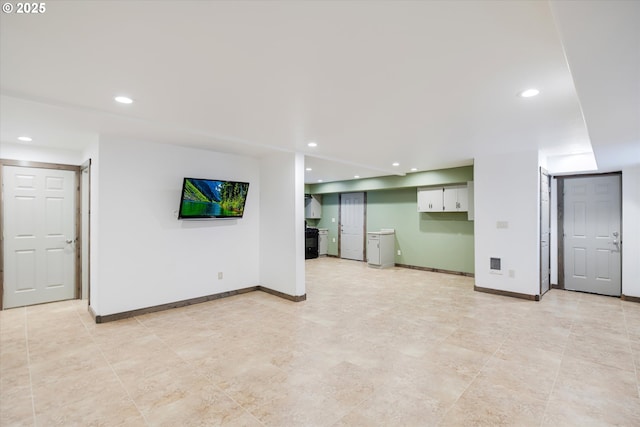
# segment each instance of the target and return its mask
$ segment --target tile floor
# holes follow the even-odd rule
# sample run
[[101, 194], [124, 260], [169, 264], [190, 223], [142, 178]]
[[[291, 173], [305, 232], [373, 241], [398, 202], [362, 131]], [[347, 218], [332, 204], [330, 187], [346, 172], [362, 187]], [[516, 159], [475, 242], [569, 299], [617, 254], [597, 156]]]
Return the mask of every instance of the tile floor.
[[561, 426], [640, 425], [640, 305], [606, 297], [552, 290], [539, 303], [474, 292], [472, 278], [397, 268], [378, 271], [358, 262], [324, 258], [307, 261], [307, 302], [294, 303], [259, 292], [99, 325], [94, 324], [81, 300], [0, 311], [0, 426], [217, 426], [463, 426], [472, 425]]

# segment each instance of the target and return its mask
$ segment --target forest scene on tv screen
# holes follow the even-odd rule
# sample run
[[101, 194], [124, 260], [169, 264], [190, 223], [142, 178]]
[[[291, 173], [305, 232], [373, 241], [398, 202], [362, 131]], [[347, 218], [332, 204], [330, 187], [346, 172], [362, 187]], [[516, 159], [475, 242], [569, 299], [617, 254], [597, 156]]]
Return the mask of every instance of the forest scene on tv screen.
[[215, 218], [242, 217], [249, 184], [241, 182], [225, 181], [185, 178], [180, 209], [180, 217], [185, 218]]

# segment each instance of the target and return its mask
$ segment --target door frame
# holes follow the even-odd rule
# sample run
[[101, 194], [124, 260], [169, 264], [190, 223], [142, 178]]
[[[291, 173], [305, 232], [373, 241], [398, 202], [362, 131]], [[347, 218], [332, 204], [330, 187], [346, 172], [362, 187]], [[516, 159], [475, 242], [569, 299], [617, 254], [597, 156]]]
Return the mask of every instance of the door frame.
[[[564, 199], [564, 183], [565, 179], [585, 178], [589, 178], [611, 176], [620, 176], [621, 200], [623, 196], [622, 179], [622, 171], [616, 172], [602, 173], [580, 174], [556, 176], [557, 182], [557, 252], [558, 250], [557, 259], [558, 267], [557, 265], [558, 284], [551, 287], [565, 290], [565, 278], [564, 229], [564, 216], [565, 212]], [[625, 233], [622, 229], [622, 210], [621, 212], [621, 227], [620, 231], [622, 237]], [[622, 264], [623, 260], [621, 255], [620, 269], [624, 268]], [[622, 288], [621, 293], [622, 296]]]
[[[551, 289], [551, 177], [546, 169], [540, 167], [540, 194], [542, 194], [542, 177], [547, 176], [547, 186], [546, 190], [549, 198], [548, 201], [547, 214], [549, 226], [547, 241], [548, 253], [548, 263], [549, 269], [548, 274], [549, 288], [544, 292], [542, 291], [543, 275], [542, 267], [543, 265], [542, 258], [543, 254], [542, 241], [540, 240], [540, 260], [539, 264], [540, 276], [540, 298]], [[540, 198], [540, 237], [541, 238], [543, 219], [542, 202], [542, 198]]]
[[[83, 286], [83, 281], [82, 277], [86, 272], [87, 282], [87, 293], [86, 297], [88, 305], [90, 305], [91, 284], [90, 267], [91, 251], [90, 247], [91, 225], [91, 169], [92, 161], [90, 157], [87, 161], [80, 166], [80, 173], [78, 174], [79, 186], [78, 190], [79, 194], [79, 209], [78, 209], [80, 233], [78, 238], [79, 246], [80, 271], [77, 273], [79, 278], [77, 299], [84, 299]], [[86, 240], [82, 230], [82, 225], [85, 215], [87, 223]], [[86, 192], [83, 186], [82, 174], [87, 173], [87, 185]], [[83, 252], [86, 247], [86, 265], [83, 261]], [[84, 211], [84, 198], [86, 193], [86, 199], [87, 212]]]
[[[66, 170], [75, 172], [75, 201], [76, 205], [75, 214], [75, 231], [76, 235], [75, 262], [75, 272], [74, 276], [75, 286], [74, 299], [78, 299], [81, 294], [81, 246], [80, 237], [81, 229], [80, 180], [81, 167], [73, 165], [51, 163], [0, 159], [0, 193], [4, 194], [3, 189], [2, 177], [4, 172], [4, 166], [8, 166], [43, 169]], [[3, 298], [4, 292], [4, 240], [3, 236], [4, 218], [3, 219], [4, 204], [3, 197], [0, 197], [0, 310], [4, 310], [4, 302]]]
[[342, 259], [341, 253], [342, 249], [341, 235], [342, 215], [342, 198], [343, 194], [348, 194], [363, 193], [363, 261], [366, 262], [366, 230], [367, 208], [367, 191], [352, 191], [350, 192], [339, 193], [338, 198], [338, 205], [339, 209], [338, 216], [338, 252], [337, 257]]

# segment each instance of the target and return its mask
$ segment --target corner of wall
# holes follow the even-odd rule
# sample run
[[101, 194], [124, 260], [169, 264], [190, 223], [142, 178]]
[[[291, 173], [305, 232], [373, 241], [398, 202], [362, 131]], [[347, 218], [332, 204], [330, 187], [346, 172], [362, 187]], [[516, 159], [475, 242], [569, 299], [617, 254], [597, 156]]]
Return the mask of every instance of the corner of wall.
[[638, 219], [640, 216], [640, 164], [635, 166], [624, 168], [622, 172], [622, 214], [623, 218], [622, 233], [622, 294], [626, 296], [635, 297], [640, 297], [640, 249], [640, 223]]
[[[539, 157], [537, 152], [512, 153], [490, 154], [474, 159], [475, 213], [475, 281], [477, 287], [510, 292], [525, 295], [539, 295], [539, 237], [537, 232], [539, 225]], [[491, 269], [491, 258], [500, 259], [500, 269]]]
[[304, 161], [302, 154], [290, 153], [277, 153], [260, 160], [260, 169], [261, 191], [260, 198], [260, 236], [259, 267], [260, 286], [292, 296], [300, 296], [305, 294], [304, 273]]

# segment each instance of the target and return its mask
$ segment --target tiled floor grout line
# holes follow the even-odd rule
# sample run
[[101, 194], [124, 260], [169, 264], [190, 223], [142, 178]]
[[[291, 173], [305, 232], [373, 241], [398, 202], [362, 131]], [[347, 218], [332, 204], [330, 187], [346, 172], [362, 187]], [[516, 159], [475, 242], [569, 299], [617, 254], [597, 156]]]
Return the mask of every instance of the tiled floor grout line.
[[[509, 336], [508, 333], [496, 349], [487, 359], [480, 369], [478, 370], [469, 383], [465, 388], [455, 400], [447, 409], [436, 423], [439, 427], [445, 419], [447, 415], [451, 410], [457, 404], [459, 400], [467, 391], [474, 383], [478, 377], [485, 369], [488, 364], [503, 346]], [[449, 336], [453, 335], [456, 331], [454, 330]]]
[[[343, 419], [353, 412], [358, 408], [363, 406], [366, 402], [372, 399], [372, 395], [369, 396], [362, 399], [345, 413], [337, 418], [338, 419], [329, 425], [333, 426], [337, 426], [341, 421]], [[277, 368], [286, 373], [281, 367], [277, 366], [276, 368]], [[317, 323], [312, 320], [311, 321], [313, 323]], [[375, 386], [373, 386], [374, 392], [375, 390]], [[336, 366], [338, 365], [333, 365]]]
[[640, 377], [639, 372], [640, 368], [639, 368], [635, 358], [633, 349], [631, 346], [631, 335], [629, 331], [625, 306], [621, 300], [620, 304], [622, 309], [624, 323], [628, 346], [631, 356], [634, 367], [635, 376], [636, 380], [636, 384], [638, 392], [638, 397], [640, 400]]
[[[120, 377], [115, 370], [105, 355], [100, 345], [96, 341], [94, 336], [84, 323], [82, 322], [84, 326], [89, 334], [93, 343], [96, 347], [100, 353], [103, 359], [108, 366], [111, 371], [116, 378], [122, 389], [130, 401], [131, 401], [142, 418], [146, 426], [150, 425], [146, 417], [144, 412], [139, 408], [137, 402], [133, 398], [122, 381]], [[79, 318], [81, 316], [77, 313]]]
[[[237, 405], [246, 413], [262, 425], [264, 425], [252, 412], [248, 410], [235, 399], [231, 396], [214, 382], [210, 380], [208, 380], [212, 386], [213, 386]], [[136, 315], [136, 320], [159, 340], [182, 361], [188, 365], [193, 366], [188, 360], [186, 360], [173, 350], [173, 348], [162, 338], [156, 334], [154, 330], [149, 327], [139, 320]]]
[[[343, 415], [338, 417], [334, 422], [329, 425], [335, 426], [339, 424], [343, 418], [347, 416], [358, 408], [364, 405], [367, 401], [371, 400], [372, 396], [369, 396], [364, 398]], [[285, 371], [282, 367], [278, 366], [274, 366], [275, 368], [288, 375], [287, 371]], [[260, 424], [265, 425], [258, 419], [249, 411], [245, 409], [245, 411], [252, 415], [253, 417], [257, 419]], [[268, 308], [271, 308], [271, 306], [260, 303], [258, 303]], [[313, 320], [308, 320], [313, 323], [318, 323]], [[390, 309], [390, 308], [383, 310], [386, 311]], [[244, 408], [241, 404], [240, 406], [244, 409]], [[233, 399], [235, 403], [235, 399], [231, 398]], [[284, 311], [281, 313], [285, 313]]]
[[[336, 421], [331, 424], [333, 426], [339, 424], [342, 419], [363, 405], [373, 397], [369, 396], [364, 398], [350, 409], [347, 413], [339, 417]], [[285, 371], [281, 366], [275, 366], [276, 369], [278, 369], [288, 375], [287, 371]], [[261, 303], [260, 304], [268, 308], [272, 307]], [[318, 324], [313, 320], [308, 320], [311, 322]], [[263, 425], [266, 425], [259, 420], [257, 420]], [[389, 310], [388, 308], [384, 311]], [[251, 411], [246, 411], [249, 412]]]
[[27, 364], [29, 375], [29, 383], [31, 398], [32, 407], [33, 415], [33, 420], [34, 426], [37, 426], [37, 421], [35, 405], [35, 396], [33, 390], [33, 384], [31, 363], [30, 356], [29, 344], [28, 323], [28, 307], [24, 307], [24, 325], [26, 353], [27, 359]]
[[575, 315], [571, 322], [571, 326], [569, 329], [569, 336], [567, 340], [564, 344], [559, 364], [551, 387], [545, 403], [545, 407], [542, 415], [541, 420], [540, 426], [543, 427], [545, 424], [545, 419], [549, 405], [551, 401], [551, 398], [555, 389], [556, 384], [560, 375], [560, 373], [565, 356], [566, 350], [570, 341], [571, 336], [575, 322]]
[[347, 413], [336, 420], [331, 426], [336, 426], [346, 417], [350, 414], [357, 410], [359, 408], [363, 406], [364, 404], [372, 399], [372, 395], [363, 399], [358, 403], [351, 408]]

